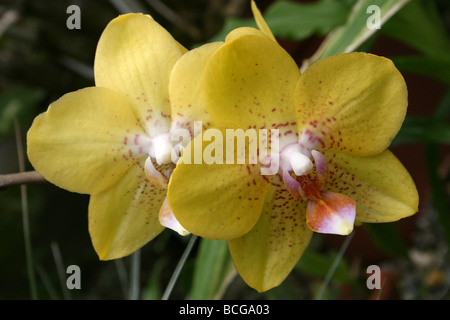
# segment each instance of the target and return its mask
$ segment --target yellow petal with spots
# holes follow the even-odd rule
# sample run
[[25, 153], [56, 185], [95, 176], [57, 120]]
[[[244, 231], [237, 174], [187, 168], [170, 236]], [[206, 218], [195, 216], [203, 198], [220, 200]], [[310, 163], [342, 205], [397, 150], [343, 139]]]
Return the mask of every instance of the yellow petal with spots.
[[313, 132], [314, 137], [317, 141], [317, 148], [330, 149], [358, 155], [371, 155], [379, 153], [388, 147], [400, 128], [405, 116], [407, 108], [407, 89], [403, 77], [390, 60], [386, 58], [364, 53], [349, 53], [329, 57], [314, 64], [305, 71], [301, 78], [295, 91], [295, 105], [297, 109], [299, 131], [303, 132], [308, 131]]
[[164, 228], [159, 221], [158, 213], [166, 196], [166, 189], [154, 185], [146, 179], [142, 163], [133, 165], [123, 178], [113, 187], [98, 194], [91, 196], [89, 207], [89, 232], [95, 249], [100, 259], [105, 260], [116, 259], [129, 255], [140, 248], [159, 234]]
[[261, 293], [279, 285], [290, 273], [307, 247], [313, 232], [306, 226], [306, 206], [307, 202], [293, 197], [288, 191], [278, 176], [273, 180], [266, 197], [261, 216], [253, 229], [243, 236], [229, 241], [230, 251], [234, 262], [239, 273], [248, 285]]
[[297, 138], [296, 134], [295, 111], [293, 104], [293, 94], [295, 86], [300, 76], [300, 72], [295, 62], [284, 49], [265, 36], [251, 35], [244, 35], [232, 39], [215, 51], [208, 64], [204, 82], [204, 88], [208, 112], [215, 123], [220, 125], [247, 130], [248, 128], [279, 129], [283, 138], [294, 142]]
[[227, 163], [226, 158], [225, 144], [214, 148], [209, 148], [215, 141], [219, 141], [226, 135], [218, 136], [225, 131], [217, 130], [217, 135], [208, 142], [203, 135], [198, 135], [187, 147], [171, 176], [168, 191], [168, 198], [170, 206], [176, 218], [183, 227], [190, 232], [205, 238], [216, 239], [229, 239], [241, 236], [249, 231], [259, 218], [269, 184], [268, 182], [270, 178], [260, 175], [260, 164], [249, 164]]
[[170, 126], [170, 114], [171, 114], [168, 89], [170, 73], [175, 63], [186, 51], [169, 33], [148, 15], [138, 14], [125, 14], [111, 21], [105, 29], [99, 41], [97, 48], [94, 67], [96, 86], [106, 87], [121, 93], [130, 100], [138, 117], [149, 134], [154, 137], [157, 133], [169, 131]]
[[329, 175], [325, 189], [330, 191], [344, 194], [356, 201], [356, 222], [392, 222], [410, 216], [418, 211], [418, 193], [413, 180], [407, 171], [401, 163], [389, 150], [386, 150], [379, 155], [368, 157], [358, 157], [339, 152], [325, 151], [324, 155], [328, 162]]
[[204, 93], [201, 80], [204, 74], [204, 70], [207, 62], [211, 56], [224, 42], [217, 42], [204, 45], [194, 50], [188, 52], [180, 58], [173, 68], [170, 80], [169, 90], [170, 94], [172, 121], [172, 131], [176, 129], [187, 129], [193, 138], [194, 121], [201, 121], [204, 129], [211, 126], [211, 120], [206, 108], [204, 100]]
[[145, 155], [136, 150], [131, 150], [128, 141], [134, 137], [144, 135], [143, 130], [139, 125], [131, 106], [123, 97], [108, 89], [92, 87], [79, 90], [65, 95], [50, 105], [47, 111], [36, 118], [27, 134], [28, 156], [34, 168], [53, 184], [70, 191], [81, 193], [97, 193], [114, 185], [140, 157]]
[[263, 17], [255, 2], [252, 0], [251, 3], [251, 8], [256, 22], [260, 30], [264, 32], [271, 39], [276, 42], [276, 40], [274, 36], [266, 22]]

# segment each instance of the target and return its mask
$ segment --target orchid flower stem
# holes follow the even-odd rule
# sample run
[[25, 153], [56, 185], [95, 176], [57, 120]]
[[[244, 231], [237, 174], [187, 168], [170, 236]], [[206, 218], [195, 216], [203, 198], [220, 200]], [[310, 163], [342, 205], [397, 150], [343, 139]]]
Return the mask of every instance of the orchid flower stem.
[[71, 300], [72, 298], [70, 292], [67, 287], [66, 280], [66, 271], [61, 253], [61, 251], [57, 242], [52, 242], [51, 244], [51, 248], [52, 254], [54, 259], [58, 277], [61, 288], [62, 293], [65, 300]]
[[139, 287], [140, 279], [140, 260], [141, 262], [140, 255], [140, 250], [139, 250], [132, 254], [131, 259], [131, 267], [130, 280], [130, 284], [129, 299], [132, 300], [138, 300], [139, 298], [139, 291], [140, 285]]
[[161, 299], [164, 300], [168, 300], [169, 297], [177, 280], [180, 273], [193, 247], [198, 237], [198, 236], [193, 235], [189, 241], [189, 242], [179, 261], [173, 274], [171, 278]]
[[327, 274], [323, 282], [321, 287], [316, 296], [316, 300], [320, 300], [322, 299], [326, 289], [336, 269], [341, 261], [344, 254], [350, 243], [352, 238], [353, 238], [354, 232], [353, 232], [348, 236], [346, 237], [337, 255], [329, 269]]
[[[30, 284], [30, 290], [31, 298], [34, 300], [38, 299], [38, 295], [34, 268], [34, 264], [32, 252], [30, 232], [29, 223], [29, 218], [28, 201], [26, 185], [22, 184], [21, 187], [21, 203], [22, 209], [23, 229], [25, 249], [26, 261], [27, 267], [27, 271]], [[19, 168], [20, 172], [23, 172], [25, 169], [24, 154], [23, 150], [22, 137], [19, 124], [17, 120], [15, 120], [14, 125], [15, 125], [15, 129]], [[1, 183], [0, 187], [2, 187]]]

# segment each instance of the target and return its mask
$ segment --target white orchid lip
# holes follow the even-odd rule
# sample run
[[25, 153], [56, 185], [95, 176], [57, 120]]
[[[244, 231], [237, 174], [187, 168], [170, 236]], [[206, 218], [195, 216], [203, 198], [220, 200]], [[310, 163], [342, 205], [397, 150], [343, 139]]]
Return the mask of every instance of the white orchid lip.
[[302, 149], [300, 143], [292, 143], [283, 148], [280, 154], [281, 159], [280, 164], [281, 169], [288, 172], [293, 172], [297, 176], [302, 176], [307, 174], [311, 171], [313, 167], [313, 163], [308, 155]]
[[183, 236], [190, 234], [190, 232], [185, 229], [178, 221], [173, 213], [173, 212], [168, 202], [168, 198], [166, 197], [161, 208], [159, 212], [159, 220], [161, 224], [162, 225], [167, 228], [169, 228], [175, 231], [179, 234]]
[[145, 173], [150, 181], [156, 185], [162, 187], [167, 187], [170, 174], [170, 172], [161, 172], [155, 167], [155, 163], [160, 166], [172, 163], [172, 153], [173, 149], [170, 132], [163, 132], [153, 137], [149, 137], [144, 135], [135, 135], [129, 138], [125, 138], [125, 144], [127, 144], [129, 140], [133, 140], [132, 146], [130, 149], [130, 154], [149, 154], [144, 164]]
[[151, 141], [148, 153], [150, 157], [154, 158], [159, 165], [167, 164], [172, 162], [172, 153], [173, 147], [171, 139], [171, 135], [170, 132], [165, 132], [157, 135], [151, 138]]

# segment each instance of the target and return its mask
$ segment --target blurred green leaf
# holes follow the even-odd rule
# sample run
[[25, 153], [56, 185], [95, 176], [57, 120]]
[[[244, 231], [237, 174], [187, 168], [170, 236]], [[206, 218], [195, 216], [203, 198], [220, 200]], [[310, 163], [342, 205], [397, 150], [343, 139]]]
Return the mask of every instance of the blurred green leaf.
[[264, 17], [275, 36], [295, 40], [301, 40], [313, 34], [321, 35], [325, 35], [337, 26], [344, 24], [351, 6], [348, 6], [345, 1], [339, 0], [323, 0], [313, 3], [303, 4], [286, 1], [277, 1], [265, 11]]
[[401, 10], [388, 22], [383, 26], [382, 31], [385, 34], [401, 41], [417, 49], [428, 56], [440, 60], [449, 62], [450, 58], [449, 54], [450, 48], [450, 39], [436, 7], [436, 1], [422, 0], [415, 0], [410, 2]]
[[450, 144], [450, 125], [448, 121], [450, 114], [450, 89], [448, 89], [437, 108], [433, 116], [429, 117], [408, 115], [406, 118], [398, 134], [392, 142], [391, 147], [407, 144], [416, 143]]
[[25, 88], [13, 88], [15, 89], [10, 89], [0, 94], [0, 137], [8, 134], [14, 131], [14, 119], [17, 119], [21, 123], [31, 120], [32, 115], [34, 115], [33, 111], [39, 102], [43, 98], [43, 94], [40, 90]]
[[[323, 36], [337, 26], [344, 24], [351, 6], [346, 3], [349, 1], [335, 0], [321, 0], [314, 3], [297, 3], [283, 0], [277, 1], [270, 5], [264, 13], [264, 18], [275, 36], [292, 40], [300, 40], [315, 34]], [[249, 19], [242, 19], [230, 17], [226, 20], [223, 28], [219, 34], [215, 36], [213, 40], [223, 40], [228, 33], [235, 28], [245, 26], [257, 27], [253, 18]]]
[[[431, 190], [431, 196], [433, 205], [437, 215], [438, 220], [441, 226], [445, 240], [450, 246], [450, 201], [444, 180], [445, 179], [439, 171], [441, 158], [439, 145], [435, 143], [428, 143], [426, 146], [426, 156], [428, 173]], [[439, 123], [447, 121], [450, 114], [450, 90], [449, 88], [437, 108], [433, 116], [433, 120], [437, 123]], [[450, 143], [450, 139], [449, 141], [446, 143]]]
[[156, 260], [152, 272], [150, 273], [150, 277], [147, 284], [143, 290], [142, 298], [146, 300], [157, 300], [161, 299], [163, 291], [161, 284], [161, 277], [163, 273], [165, 268], [167, 268], [167, 261], [164, 257]]
[[450, 245], [450, 200], [444, 184], [443, 177], [439, 174], [440, 160], [440, 151], [438, 145], [430, 143], [426, 145], [426, 154], [428, 173], [431, 190], [431, 196], [434, 209], [436, 211], [437, 217], [443, 232], [443, 235], [448, 245]]
[[371, 237], [377, 247], [385, 253], [390, 255], [397, 256], [407, 256], [407, 246], [404, 241], [401, 237], [399, 233], [395, 223], [380, 223], [376, 224], [372, 223], [368, 223], [363, 226], [368, 230]]
[[414, 143], [437, 143], [450, 144], [450, 125], [441, 121], [436, 121], [432, 119], [421, 116], [413, 116], [411, 115], [406, 117], [404, 122], [398, 134], [392, 142], [391, 146], [396, 146]]
[[403, 57], [399, 57], [392, 59], [397, 67], [401, 72], [405, 72], [418, 74], [426, 76], [432, 78], [436, 79], [450, 86], [450, 60], [442, 60], [444, 59], [428, 56], [405, 56]]
[[[324, 278], [326, 277], [330, 267], [335, 259], [336, 259], [337, 253], [333, 253], [332, 255], [326, 255], [307, 249], [295, 267], [296, 270], [312, 275], [317, 276]], [[343, 283], [347, 283], [349, 284], [354, 282], [354, 278], [351, 273], [351, 271], [345, 260], [341, 260], [334, 273], [331, 279]]]
[[194, 300], [215, 299], [228, 275], [230, 271], [234, 268], [228, 248], [228, 242], [225, 240], [217, 240], [201, 239], [198, 255], [196, 259], [192, 285], [190, 298]]
[[381, 25], [383, 24], [401, 9], [409, 0], [358, 0], [349, 15], [345, 25], [334, 30], [326, 39], [323, 45], [317, 53], [311, 58], [311, 63], [318, 60], [325, 58], [332, 55], [354, 51], [378, 30], [370, 28], [367, 25], [368, 20], [372, 13], [367, 13], [368, 6], [378, 6], [380, 10]]

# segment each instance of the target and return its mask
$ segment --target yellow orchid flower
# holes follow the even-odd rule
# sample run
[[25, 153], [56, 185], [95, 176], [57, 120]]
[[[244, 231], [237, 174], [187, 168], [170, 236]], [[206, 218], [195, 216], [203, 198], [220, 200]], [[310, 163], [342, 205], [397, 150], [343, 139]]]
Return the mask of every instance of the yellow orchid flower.
[[[406, 169], [387, 148], [403, 122], [407, 107], [407, 88], [402, 76], [389, 59], [365, 53], [353, 53], [336, 55], [317, 62], [301, 74], [295, 62], [284, 49], [278, 45], [258, 11], [254, 7], [255, 17], [261, 30], [248, 28], [236, 29], [227, 36], [225, 43], [215, 50], [205, 68], [201, 85], [207, 110], [219, 132], [224, 132], [228, 129], [240, 130], [277, 129], [279, 145], [279, 152], [271, 154], [269, 158], [278, 170], [273, 175], [261, 174], [267, 163], [262, 157], [259, 162], [249, 164], [250, 156], [246, 156], [246, 163], [204, 162], [200, 163], [191, 161], [197, 144], [204, 155], [212, 152], [205, 134], [197, 136], [186, 148], [170, 179], [168, 195], [169, 204], [179, 222], [193, 234], [212, 239], [228, 239], [232, 257], [239, 273], [248, 285], [261, 292], [277, 286], [288, 276], [308, 245], [313, 232], [331, 233], [345, 235], [351, 233], [355, 223], [395, 221], [413, 214], [418, 210], [418, 194], [413, 181]], [[216, 148], [214, 153], [225, 159], [226, 146], [223, 150]], [[247, 152], [256, 141], [249, 139], [243, 152]], [[269, 136], [258, 137], [259, 142]], [[243, 150], [234, 150], [236, 156]], [[202, 46], [194, 51], [202, 52]]]
[[[176, 160], [173, 156], [176, 139], [173, 135], [178, 129], [186, 129], [188, 137], [192, 130], [191, 119], [202, 120], [206, 125], [210, 120], [204, 108], [198, 108], [197, 97], [189, 93], [188, 89], [195, 89], [197, 83], [186, 82], [183, 76], [185, 64], [179, 62], [181, 57], [201, 71], [203, 59], [207, 57], [207, 50], [203, 50], [201, 55], [191, 55], [162, 27], [148, 15], [138, 14], [125, 14], [111, 21], [105, 29], [98, 43], [94, 64], [95, 86], [68, 93], [50, 105], [46, 112], [36, 117], [27, 135], [28, 155], [33, 167], [50, 182], [69, 191], [91, 195], [89, 206], [89, 232], [95, 249], [101, 260], [120, 258], [135, 251], [159, 234], [167, 226], [182, 234], [187, 232], [174, 218], [166, 200], [167, 184]], [[183, 94], [183, 102], [191, 98], [189, 107], [178, 104], [178, 94]], [[171, 93], [176, 87], [183, 87], [186, 92], [181, 90]], [[169, 95], [175, 103], [169, 103]], [[173, 74], [174, 83], [169, 82]]]

